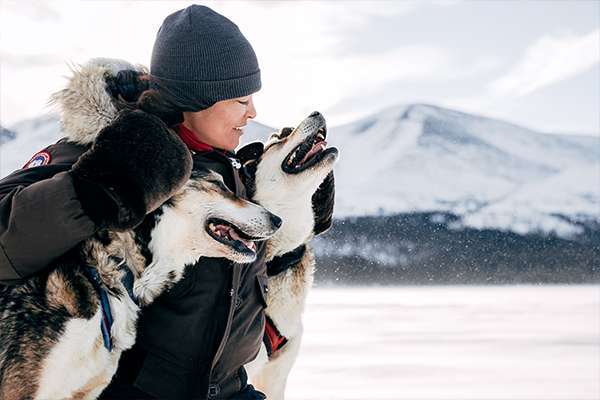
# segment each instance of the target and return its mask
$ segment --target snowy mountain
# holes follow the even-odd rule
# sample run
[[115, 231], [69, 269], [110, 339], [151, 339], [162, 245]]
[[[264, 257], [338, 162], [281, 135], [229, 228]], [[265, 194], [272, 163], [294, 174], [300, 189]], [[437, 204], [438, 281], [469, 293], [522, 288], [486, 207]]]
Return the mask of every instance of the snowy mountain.
[[4, 176], [21, 167], [38, 151], [55, 142], [61, 137], [60, 130], [60, 125], [58, 116], [53, 114], [48, 114], [39, 117], [22, 121], [10, 127], [10, 131], [16, 132], [12, 139], [1, 143], [0, 148], [0, 176]]
[[330, 129], [328, 143], [341, 149], [340, 160], [336, 169], [336, 211], [338, 217], [423, 212], [444, 212], [462, 217], [455, 227], [492, 228], [520, 233], [551, 232], [567, 237], [583, 232], [579, 223], [600, 222], [600, 138], [592, 137], [542, 134], [509, 123], [432, 106], [419, 104], [391, 108], [353, 123]]
[[[463, 227], [495, 229], [520, 233], [555, 233], [566, 238], [582, 233], [584, 224], [600, 224], [600, 138], [594, 137], [543, 134], [501, 121], [427, 105], [414, 104], [394, 107], [347, 125], [330, 128], [327, 141], [341, 150], [340, 160], [336, 168], [336, 214], [337, 218], [417, 213], [436, 213], [438, 220], [450, 214], [459, 217], [449, 222], [454, 230]], [[55, 115], [47, 115], [8, 127], [17, 135], [0, 146], [0, 175], [3, 176], [20, 167], [37, 151], [61, 137], [59, 120]], [[265, 139], [274, 129], [251, 120], [242, 139], [242, 143]]]

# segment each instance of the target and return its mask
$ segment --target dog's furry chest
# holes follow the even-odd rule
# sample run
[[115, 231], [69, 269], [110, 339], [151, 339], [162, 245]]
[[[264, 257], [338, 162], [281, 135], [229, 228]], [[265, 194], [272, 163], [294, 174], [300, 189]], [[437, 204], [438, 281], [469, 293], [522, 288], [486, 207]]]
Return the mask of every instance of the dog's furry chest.
[[[138, 316], [138, 307], [128, 298], [109, 296], [110, 310], [114, 319], [110, 332], [113, 347], [111, 352], [105, 346], [100, 328], [100, 322], [103, 317], [103, 313], [100, 305], [92, 319], [73, 318], [67, 322], [59, 339], [43, 362], [39, 378], [39, 388], [34, 399], [61, 398], [77, 398], [81, 395], [95, 398], [108, 385], [118, 366], [119, 358], [123, 351], [133, 346], [136, 334], [135, 328]], [[65, 370], [72, 371], [71, 377], [68, 381], [63, 380]]]
[[268, 259], [284, 254], [293, 250], [310, 239], [313, 228], [313, 215], [312, 208], [301, 203], [297, 204], [269, 204], [265, 206], [277, 215], [285, 216], [282, 226], [276, 234], [268, 241], [267, 256]]
[[282, 273], [269, 279], [270, 294], [268, 300], [268, 304], [267, 313], [274, 322], [282, 334], [289, 338], [295, 336], [302, 328], [302, 316], [305, 306], [306, 298], [313, 283], [314, 275], [314, 257], [311, 248], [307, 244], [305, 252], [300, 262], [293, 267]]

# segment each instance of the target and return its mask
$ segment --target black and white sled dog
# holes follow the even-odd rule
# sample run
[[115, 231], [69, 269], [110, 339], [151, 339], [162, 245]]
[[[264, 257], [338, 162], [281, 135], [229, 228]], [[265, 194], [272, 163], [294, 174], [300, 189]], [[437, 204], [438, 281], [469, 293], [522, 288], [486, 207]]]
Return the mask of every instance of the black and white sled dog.
[[251, 199], [278, 215], [284, 223], [279, 231], [266, 242], [266, 256], [269, 278], [269, 295], [267, 301], [267, 327], [262, 347], [256, 359], [246, 366], [251, 382], [271, 400], [283, 400], [287, 378], [298, 354], [303, 332], [302, 317], [308, 292], [312, 285], [315, 262], [309, 243], [313, 236], [326, 230], [331, 225], [334, 197], [333, 168], [338, 156], [337, 148], [327, 148], [327, 131], [324, 117], [315, 111], [294, 129], [286, 128], [272, 135], [265, 144], [251, 143], [238, 151], [238, 156], [245, 165], [249, 175], [246, 179], [246, 187]]
[[[156, 210], [137, 228], [125, 231], [103, 230], [57, 261], [45, 273], [34, 277], [19, 285], [1, 287], [0, 292], [0, 400], [35, 399], [95, 399], [109, 383], [116, 370], [121, 353], [133, 345], [136, 337], [136, 323], [140, 307], [150, 304], [163, 291], [175, 284], [183, 275], [184, 267], [202, 257], [224, 257], [239, 263], [252, 262], [256, 257], [255, 240], [264, 240], [275, 233], [281, 221], [263, 207], [238, 198], [226, 189], [219, 175], [207, 170], [194, 170], [190, 179], [165, 203]], [[82, 144], [92, 143], [101, 128], [110, 129], [118, 111], [112, 103], [105, 86], [105, 76], [132, 66], [110, 60], [94, 60], [75, 73], [66, 90], [57, 95], [62, 107], [64, 129], [69, 140]], [[105, 110], [103, 115], [97, 115], [99, 109]]]

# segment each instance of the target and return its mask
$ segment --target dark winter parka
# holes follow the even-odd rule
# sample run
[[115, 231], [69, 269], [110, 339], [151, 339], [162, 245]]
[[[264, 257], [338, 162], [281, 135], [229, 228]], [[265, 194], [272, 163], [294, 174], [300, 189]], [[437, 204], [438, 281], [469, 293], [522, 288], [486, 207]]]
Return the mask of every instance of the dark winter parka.
[[[116, 390], [124, 385], [132, 385], [159, 399], [227, 399], [246, 386], [247, 378], [243, 366], [254, 358], [259, 350], [264, 330], [264, 310], [266, 306], [267, 278], [264, 260], [264, 246], [260, 246], [256, 262], [246, 265], [236, 264], [224, 259], [204, 258], [194, 265], [187, 267], [184, 277], [177, 285], [160, 297], [141, 314], [137, 342], [133, 349], [123, 354], [115, 379], [107, 391]], [[0, 281], [5, 284], [16, 283], [42, 270], [50, 262], [92, 235], [96, 228], [83, 211], [74, 190], [69, 169], [88, 147], [60, 141], [45, 149], [51, 160], [48, 165], [30, 167], [17, 171], [0, 181]], [[226, 184], [239, 196], [244, 196], [244, 189], [239, 177], [239, 172], [227, 155], [216, 151], [193, 155], [194, 163], [214, 170], [222, 175]]]

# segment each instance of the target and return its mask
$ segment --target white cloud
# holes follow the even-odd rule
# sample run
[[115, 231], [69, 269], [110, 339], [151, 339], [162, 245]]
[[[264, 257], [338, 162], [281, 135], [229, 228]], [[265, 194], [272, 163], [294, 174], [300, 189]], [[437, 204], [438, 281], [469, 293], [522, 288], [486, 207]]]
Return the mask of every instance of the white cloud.
[[559, 37], [547, 36], [543, 37], [526, 50], [524, 57], [508, 73], [492, 82], [490, 87], [494, 94], [524, 96], [542, 88], [572, 77], [588, 69], [600, 61], [600, 30], [596, 30], [583, 36], [570, 35]]
[[5, 11], [9, 11], [13, 14], [18, 14], [25, 15], [32, 19], [40, 21], [49, 20], [47, 19], [55, 20], [59, 20], [59, 13], [55, 7], [59, 4], [56, 1], [54, 4], [41, 0], [30, 0], [26, 1], [14, 0], [4, 0], [2, 3], [2, 7]]
[[70, 74], [68, 63], [82, 63], [91, 58], [100, 56], [122, 58], [135, 63], [148, 64], [155, 34], [161, 22], [168, 14], [189, 4], [191, 2], [89, 2], [57, 0], [47, 4], [40, 2], [18, 2], [1, 0], [0, 8], [0, 124], [9, 125], [22, 119], [36, 116], [48, 111], [46, 105], [49, 95], [65, 85], [64, 77]]
[[386, 15], [404, 15], [418, 6], [415, 2], [353, 2], [299, 2], [255, 3], [213, 3], [215, 9], [225, 14], [237, 23], [253, 45], [257, 53], [262, 71], [263, 89], [256, 96], [258, 119], [273, 126], [290, 125], [300, 120], [308, 113], [314, 110], [323, 110], [338, 102], [340, 98], [392, 80], [403, 79], [423, 79], [434, 76], [445, 68], [448, 59], [447, 52], [433, 46], [401, 46], [389, 52], [364, 56], [349, 54], [341, 56], [337, 50], [345, 39], [344, 34], [350, 29], [363, 29], [371, 18]]
[[[274, 126], [294, 124], [312, 110], [324, 111], [331, 124], [356, 118], [369, 110], [376, 111], [384, 106], [399, 101], [425, 101], [436, 103], [466, 105], [475, 112], [493, 110], [496, 99], [506, 100], [546, 85], [585, 64], [580, 60], [598, 61], [598, 30], [581, 38], [572, 37], [543, 39], [526, 52], [523, 62], [494, 84], [494, 92], [481, 90], [505, 62], [506, 52], [473, 50], [460, 34], [455, 47], [428, 35], [416, 35], [406, 22], [411, 18], [420, 18], [418, 22], [427, 25], [430, 14], [427, 7], [437, 7], [439, 3], [393, 1], [325, 1], [277, 2], [225, 1], [203, 2], [234, 21], [254, 46], [262, 70], [263, 88], [256, 96], [258, 121]], [[155, 35], [162, 21], [167, 15], [192, 3], [188, 1], [83, 1], [23, 2], [0, 0], [0, 124], [9, 125], [21, 119], [38, 115], [46, 110], [44, 106], [49, 95], [65, 84], [63, 77], [69, 74], [67, 63], [80, 63], [97, 56], [124, 58], [130, 62], [148, 65]], [[391, 50], [353, 53], [352, 39], [365, 34], [364, 40], [389, 40]], [[379, 21], [388, 20], [390, 16], [397, 17], [397, 30], [388, 29], [384, 39], [378, 29]], [[454, 82], [459, 82], [476, 93], [460, 103], [455, 97], [469, 95], [467, 90], [444, 92]], [[453, 25], [433, 25], [427, 28], [451, 37], [455, 33]], [[349, 98], [353, 101], [351, 108], [344, 100]], [[452, 7], [456, 2], [441, 2]], [[539, 114], [547, 112], [542, 106]]]
[[[205, 2], [234, 21], [254, 46], [262, 69], [263, 89], [256, 96], [259, 121], [272, 125], [288, 125], [304, 117], [306, 113], [316, 109], [322, 110], [336, 103], [344, 96], [393, 80], [423, 80], [444, 75], [449, 60], [448, 51], [429, 45], [401, 46], [389, 52], [362, 56], [336, 52], [349, 30], [367, 31], [374, 18], [404, 15], [419, 7], [419, 2], [380, 1], [375, 3], [363, 1], [339, 2], [304, 1], [300, 2], [216, 2]], [[2, 97], [0, 104], [3, 123], [8, 124], [40, 113], [50, 93], [64, 85], [63, 75], [68, 75], [67, 63], [81, 63], [92, 57], [101, 56], [123, 58], [129, 61], [148, 65], [155, 34], [162, 21], [170, 13], [192, 2], [78, 2], [58, 1], [52, 4], [58, 15], [54, 18], [39, 18], [36, 6], [26, 7], [13, 3], [3, 9], [0, 50]], [[49, 13], [40, 2], [41, 12]]]

